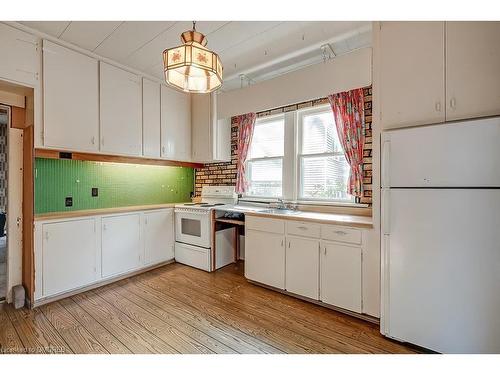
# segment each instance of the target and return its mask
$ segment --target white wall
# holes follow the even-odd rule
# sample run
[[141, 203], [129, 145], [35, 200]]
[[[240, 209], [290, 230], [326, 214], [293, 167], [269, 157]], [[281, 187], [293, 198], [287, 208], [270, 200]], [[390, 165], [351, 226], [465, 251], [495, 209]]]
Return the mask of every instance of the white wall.
[[218, 118], [225, 118], [250, 112], [258, 112], [323, 97], [333, 93], [349, 90], [370, 85], [372, 81], [372, 48], [364, 48], [335, 58], [325, 63], [318, 64], [240, 89], [227, 92], [219, 92], [218, 97]]

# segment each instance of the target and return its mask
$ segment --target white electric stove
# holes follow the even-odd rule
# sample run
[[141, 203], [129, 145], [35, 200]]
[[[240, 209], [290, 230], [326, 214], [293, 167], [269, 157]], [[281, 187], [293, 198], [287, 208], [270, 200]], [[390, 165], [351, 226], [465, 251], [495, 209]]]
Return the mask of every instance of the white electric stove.
[[238, 199], [233, 186], [207, 186], [202, 188], [201, 203], [187, 203], [175, 205], [175, 234], [176, 238], [175, 249], [175, 258], [177, 262], [205, 270], [211, 272], [228, 264], [233, 261], [232, 234], [230, 229], [218, 231], [216, 235], [216, 255], [215, 270], [212, 266], [212, 210], [223, 207], [225, 205], [234, 205]]

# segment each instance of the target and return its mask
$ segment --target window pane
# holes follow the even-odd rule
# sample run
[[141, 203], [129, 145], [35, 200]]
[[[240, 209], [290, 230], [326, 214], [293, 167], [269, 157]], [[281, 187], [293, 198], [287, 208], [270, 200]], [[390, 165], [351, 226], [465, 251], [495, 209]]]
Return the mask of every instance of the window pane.
[[282, 197], [282, 159], [272, 159], [268, 160], [249, 161], [247, 165], [247, 170], [248, 180], [250, 184], [247, 194], [252, 196], [273, 197]]
[[309, 157], [301, 157], [301, 189], [300, 198], [323, 200], [345, 200], [352, 201], [352, 196], [347, 194], [347, 185], [350, 168], [343, 155], [339, 156]]
[[280, 118], [273, 121], [260, 122], [257, 120], [249, 152], [249, 158], [259, 158], [266, 157], [283, 156], [284, 150], [284, 118]]
[[301, 153], [306, 154], [323, 153], [342, 152], [342, 147], [338, 138], [337, 131], [335, 126], [334, 119], [332, 112], [329, 110], [323, 112], [311, 114], [307, 114], [302, 117], [302, 142]]

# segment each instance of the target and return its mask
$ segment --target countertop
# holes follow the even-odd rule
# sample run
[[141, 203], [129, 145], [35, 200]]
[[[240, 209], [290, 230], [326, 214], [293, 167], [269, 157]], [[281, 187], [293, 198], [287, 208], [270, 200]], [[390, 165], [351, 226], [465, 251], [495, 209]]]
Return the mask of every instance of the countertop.
[[240, 205], [221, 208], [222, 211], [237, 212], [250, 216], [267, 217], [287, 220], [304, 221], [309, 221], [327, 224], [340, 225], [361, 228], [373, 228], [373, 222], [372, 217], [368, 216], [329, 213], [302, 211], [297, 212], [299, 213], [289, 214], [272, 213], [264, 212], [265, 208]]
[[142, 205], [134, 206], [130, 206], [111, 208], [94, 209], [84, 210], [80, 210], [60, 212], [53, 212], [40, 214], [36, 214], [34, 217], [35, 222], [36, 221], [72, 218], [79, 217], [101, 215], [130, 212], [151, 210], [167, 208], [173, 208], [177, 203], [169, 203], [165, 204]]

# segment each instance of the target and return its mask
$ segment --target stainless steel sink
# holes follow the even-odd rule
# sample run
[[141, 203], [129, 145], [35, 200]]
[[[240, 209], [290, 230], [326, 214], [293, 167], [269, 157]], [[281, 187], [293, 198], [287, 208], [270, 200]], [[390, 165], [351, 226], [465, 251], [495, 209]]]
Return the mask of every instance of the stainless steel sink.
[[291, 215], [298, 214], [301, 212], [297, 210], [288, 209], [284, 209], [275, 208], [271, 209], [265, 209], [259, 212], [264, 213], [283, 215]]

